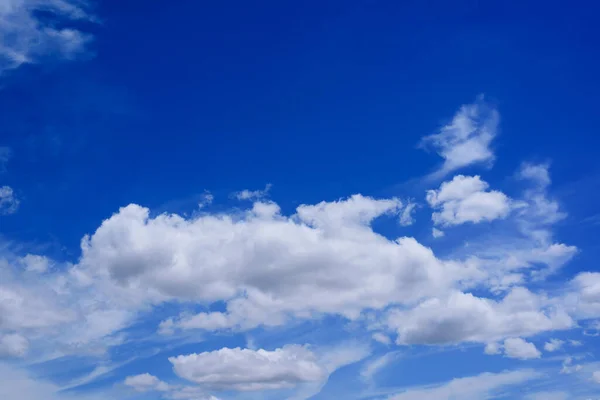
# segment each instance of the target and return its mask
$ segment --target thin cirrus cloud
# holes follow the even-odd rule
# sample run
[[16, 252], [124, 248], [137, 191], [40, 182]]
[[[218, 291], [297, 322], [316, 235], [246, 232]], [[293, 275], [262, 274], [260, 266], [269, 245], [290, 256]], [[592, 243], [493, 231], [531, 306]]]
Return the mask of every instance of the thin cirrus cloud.
[[511, 201], [503, 192], [488, 189], [490, 185], [478, 176], [469, 176], [457, 175], [451, 181], [443, 182], [438, 190], [428, 190], [426, 199], [430, 206], [436, 210], [432, 215], [433, 224], [444, 226], [460, 225], [468, 222], [477, 223], [484, 221], [491, 221], [501, 218], [505, 218], [511, 210]]
[[[89, 8], [85, 2], [76, 0], [2, 0], [0, 4], [0, 34], [3, 38], [0, 48], [0, 74], [8, 70], [14, 69], [24, 64], [35, 63], [49, 57], [53, 58], [70, 60], [86, 52], [86, 46], [92, 38], [90, 34], [72, 26], [64, 26], [72, 22], [94, 22], [96, 18], [85, 9]], [[40, 11], [48, 12], [52, 17], [50, 21], [40, 20], [36, 13]]]
[[18, 210], [20, 202], [14, 193], [14, 190], [9, 186], [2, 186], [0, 189], [0, 216], [5, 215], [14, 214]]

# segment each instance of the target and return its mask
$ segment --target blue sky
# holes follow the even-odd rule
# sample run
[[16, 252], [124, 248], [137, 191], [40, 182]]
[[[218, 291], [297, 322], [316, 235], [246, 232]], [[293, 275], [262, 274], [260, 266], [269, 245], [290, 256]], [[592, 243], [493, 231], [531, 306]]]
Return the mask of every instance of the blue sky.
[[600, 95], [597, 8], [593, 3], [442, 1], [211, 2], [180, 1], [0, 0], [0, 385], [0, 398], [11, 400], [159, 400], [348, 399], [400, 400], [423, 399], [589, 399], [600, 394], [600, 246], [600, 169], [597, 158]]

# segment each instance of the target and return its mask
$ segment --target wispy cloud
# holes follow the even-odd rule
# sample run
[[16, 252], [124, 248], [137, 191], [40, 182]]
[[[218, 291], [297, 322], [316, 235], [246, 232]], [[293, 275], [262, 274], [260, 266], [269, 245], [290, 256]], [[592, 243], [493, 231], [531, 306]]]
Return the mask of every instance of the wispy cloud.
[[20, 202], [16, 197], [12, 188], [8, 186], [2, 186], [0, 189], [0, 215], [7, 215], [12, 214], [16, 212], [19, 206]]
[[409, 389], [404, 392], [394, 396], [389, 397], [389, 400], [420, 400], [425, 399], [448, 400], [454, 399], [469, 400], [479, 400], [492, 398], [493, 393], [500, 389], [530, 381], [539, 378], [541, 374], [533, 370], [528, 369], [496, 373], [485, 373], [475, 376], [455, 379], [446, 383], [440, 385], [420, 388]]
[[269, 193], [272, 187], [272, 184], [267, 184], [263, 190], [251, 190], [246, 189], [235, 193], [232, 195], [239, 200], [257, 200], [264, 199]]
[[[86, 44], [91, 40], [92, 36], [76, 27], [67, 25], [75, 21], [92, 21], [96, 19], [86, 11], [87, 5], [84, 1], [76, 0], [2, 0], [0, 4], [0, 35], [2, 39], [0, 46], [0, 74], [4, 71], [17, 68], [25, 63], [35, 63], [47, 57], [55, 57], [63, 59], [72, 59], [86, 51]], [[39, 19], [39, 12], [49, 13], [49, 18]]]

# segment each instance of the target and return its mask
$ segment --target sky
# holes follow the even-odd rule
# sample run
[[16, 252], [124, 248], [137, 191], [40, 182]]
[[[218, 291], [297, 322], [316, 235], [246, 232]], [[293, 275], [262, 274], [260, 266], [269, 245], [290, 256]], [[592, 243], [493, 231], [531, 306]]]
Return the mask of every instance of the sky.
[[555, 400], [600, 399], [600, 166], [598, 162], [600, 103], [598, 6], [592, 2], [408, 1], [201, 2], [189, 1], [0, 0], [0, 353], [0, 398], [8, 400], [329, 400], [496, 399]]

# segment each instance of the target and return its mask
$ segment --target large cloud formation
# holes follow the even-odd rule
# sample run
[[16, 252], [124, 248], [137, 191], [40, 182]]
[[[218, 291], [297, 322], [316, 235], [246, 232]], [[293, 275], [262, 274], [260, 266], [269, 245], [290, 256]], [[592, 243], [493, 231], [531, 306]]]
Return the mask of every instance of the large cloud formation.
[[[427, 192], [425, 199], [433, 210], [429, 229], [459, 229], [492, 221], [503, 228], [460, 249], [442, 256], [413, 237], [385, 235], [377, 231], [375, 221], [383, 218], [406, 227], [412, 223], [417, 204], [394, 197], [375, 198], [358, 194], [337, 200], [301, 205], [288, 214], [267, 197], [267, 191], [245, 192], [237, 197], [250, 202], [249, 208], [210, 212], [211, 196], [192, 217], [166, 213], [155, 215], [150, 209], [133, 203], [121, 208], [81, 241], [81, 257], [73, 263], [61, 263], [36, 254], [5, 254], [0, 261], [0, 358], [24, 357], [31, 352], [49, 357], [87, 354], [106, 356], [107, 350], [129, 340], [126, 330], [168, 303], [169, 314], [162, 314], [152, 326], [164, 335], [185, 335], [194, 330], [244, 332], [259, 327], [285, 327], [289, 322], [308, 321], [333, 316], [350, 322], [373, 340], [386, 345], [451, 345], [469, 342], [486, 346], [486, 352], [525, 360], [541, 356], [534, 344], [523, 340], [544, 332], [571, 329], [580, 319], [600, 317], [600, 273], [582, 273], [557, 290], [545, 292], [529, 286], [556, 272], [576, 254], [578, 248], [554, 241], [552, 225], [566, 216], [549, 194], [551, 181], [546, 164], [522, 164], [515, 177], [527, 186], [522, 192], [507, 195], [493, 188], [479, 176], [456, 175]], [[325, 354], [301, 342], [272, 348], [224, 348], [168, 358], [176, 374], [194, 386], [173, 385], [147, 373], [131, 376], [123, 382], [131, 391], [154, 392], [166, 398], [215, 398], [208, 392], [276, 390], [322, 385], [336, 368], [366, 357], [368, 348], [344, 349]], [[444, 174], [467, 165], [494, 160], [489, 145], [496, 132], [497, 113], [474, 106], [463, 107], [449, 126], [429, 140], [446, 160]], [[482, 391], [464, 392], [473, 399], [491, 389], [533, 378], [531, 373], [481, 375], [477, 381], [487, 382]], [[460, 394], [464, 381], [453, 381], [446, 387], [420, 388], [414, 394]], [[469, 148], [479, 149], [472, 158], [462, 157]], [[413, 392], [405, 392], [397, 398], [411, 398]]]

